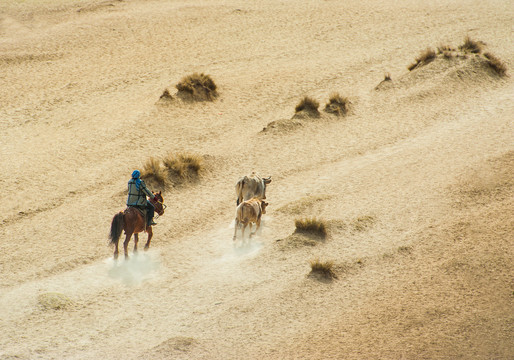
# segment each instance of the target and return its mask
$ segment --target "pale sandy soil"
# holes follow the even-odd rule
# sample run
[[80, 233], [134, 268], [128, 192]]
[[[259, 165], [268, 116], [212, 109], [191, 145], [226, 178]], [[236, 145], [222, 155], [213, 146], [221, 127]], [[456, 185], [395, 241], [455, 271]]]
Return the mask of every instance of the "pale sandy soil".
[[[0, 227], [0, 359], [514, 359], [514, 187], [514, 82], [511, 76], [514, 65], [514, 4], [509, 1], [442, 0], [438, 1], [231, 1], [182, 1], [10, 0], [0, 2], [0, 176], [2, 212]], [[124, 208], [126, 183], [132, 171], [151, 158], [184, 151], [204, 156], [206, 167], [199, 181], [163, 190], [167, 211], [158, 221], [150, 250], [115, 262], [106, 240], [113, 215]], [[238, 178], [254, 170], [273, 179], [267, 190], [269, 206], [261, 231], [247, 248], [232, 244], [235, 203], [234, 185]], [[406, 69], [426, 47], [462, 44], [467, 34], [505, 62], [509, 76], [499, 77], [486, 64], [482, 55], [436, 60], [411, 72]], [[190, 103], [158, 101], [163, 91], [194, 71], [211, 75], [221, 94], [215, 102]], [[307, 94], [320, 102], [321, 111], [333, 91], [350, 98], [353, 111], [344, 118], [323, 113], [322, 118], [291, 121], [298, 101]], [[293, 240], [295, 218], [316, 217], [328, 223], [329, 237], [312, 247]], [[333, 260], [337, 279], [329, 280], [310, 275], [310, 259]], [[60, 295], [62, 302], [44, 303], [49, 294]], [[393, 80], [376, 88], [388, 71]], [[272, 121], [283, 126], [262, 130]]]

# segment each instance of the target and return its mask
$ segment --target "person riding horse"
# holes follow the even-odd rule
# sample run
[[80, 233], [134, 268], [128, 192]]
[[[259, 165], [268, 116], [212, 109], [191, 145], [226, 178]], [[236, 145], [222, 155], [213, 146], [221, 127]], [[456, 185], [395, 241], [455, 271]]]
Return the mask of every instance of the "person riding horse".
[[148, 189], [144, 181], [140, 177], [140, 170], [134, 170], [132, 174], [132, 178], [128, 181], [128, 191], [127, 206], [131, 207], [135, 207], [139, 208], [143, 210], [146, 209], [147, 211], [147, 226], [157, 225], [153, 220], [155, 209], [151, 202], [147, 200], [147, 196], [151, 198], [155, 201], [158, 201], [157, 197]]

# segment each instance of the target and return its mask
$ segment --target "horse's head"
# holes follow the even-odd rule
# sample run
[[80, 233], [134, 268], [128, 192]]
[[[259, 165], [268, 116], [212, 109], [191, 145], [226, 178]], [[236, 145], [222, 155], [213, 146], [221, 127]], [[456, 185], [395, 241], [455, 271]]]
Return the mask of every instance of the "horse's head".
[[156, 202], [152, 199], [151, 201], [155, 208], [155, 210], [158, 214], [159, 216], [163, 215], [166, 206], [163, 202], [162, 192], [160, 191], [157, 193], [153, 193], [155, 198], [157, 198], [157, 202]]

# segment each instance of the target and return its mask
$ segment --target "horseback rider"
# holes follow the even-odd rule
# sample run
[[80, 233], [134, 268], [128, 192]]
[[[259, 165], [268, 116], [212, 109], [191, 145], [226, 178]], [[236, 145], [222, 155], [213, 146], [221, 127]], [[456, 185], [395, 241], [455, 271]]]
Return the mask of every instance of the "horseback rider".
[[132, 178], [128, 181], [128, 191], [127, 206], [131, 206], [138, 207], [143, 209], [147, 208], [147, 226], [157, 225], [153, 220], [155, 208], [151, 202], [147, 200], [147, 196], [151, 198], [155, 201], [158, 201], [157, 197], [147, 188], [145, 183], [140, 177], [140, 170], [134, 170], [132, 174]]

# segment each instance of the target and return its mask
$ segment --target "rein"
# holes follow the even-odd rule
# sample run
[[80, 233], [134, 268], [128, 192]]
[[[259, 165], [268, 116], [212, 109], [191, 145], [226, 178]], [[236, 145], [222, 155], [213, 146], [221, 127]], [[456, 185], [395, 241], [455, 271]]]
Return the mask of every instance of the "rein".
[[[162, 208], [163, 214], [164, 212], [167, 207], [167, 205], [162, 202], [158, 200], [156, 203], [159, 203], [162, 207]], [[156, 210], [154, 217], [155, 219], [159, 218], [160, 215], [159, 215], [157, 211]]]

